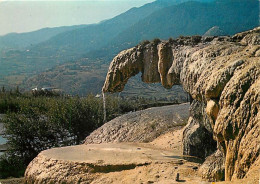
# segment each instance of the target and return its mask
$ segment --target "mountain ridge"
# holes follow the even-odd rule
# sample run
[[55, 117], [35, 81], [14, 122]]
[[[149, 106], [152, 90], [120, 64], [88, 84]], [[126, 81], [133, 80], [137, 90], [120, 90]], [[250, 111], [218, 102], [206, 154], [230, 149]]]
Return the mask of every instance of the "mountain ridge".
[[34, 45], [47, 40], [56, 35], [70, 30], [77, 29], [82, 27], [86, 27], [88, 25], [76, 25], [72, 26], [68, 26], [56, 27], [51, 27], [53, 28], [48, 27], [33, 31], [29, 32], [19, 33], [15, 33], [15, 32], [0, 36], [0, 50], [5, 49], [25, 49], [30, 46]]
[[[156, 37], [164, 38], [175, 37], [182, 35], [200, 34], [202, 35], [207, 31], [214, 26], [219, 26], [221, 30], [226, 31], [226, 27], [231, 28], [227, 33], [228, 34], [245, 30], [250, 28], [258, 24], [258, 11], [257, 6], [259, 2], [255, 0], [247, 1], [239, 1], [235, 4], [234, 1], [222, 2], [220, 1], [214, 2], [207, 0], [208, 3], [202, 3], [202, 0], [198, 2], [186, 2], [189, 0], [168, 1], [160, 0], [143, 6], [138, 8], [133, 8], [126, 12], [111, 19], [96, 25], [88, 25], [88, 28], [83, 28], [72, 31], [68, 31], [57, 35], [52, 39], [41, 43], [28, 49], [30, 51], [15, 51], [7, 52], [0, 60], [2, 68], [0, 70], [0, 85], [12, 84], [10, 86], [23, 85], [20, 87], [28, 89], [40, 85], [55, 85], [55, 87], [67, 86], [63, 84], [65, 75], [59, 71], [62, 68], [71, 68], [71, 64], [76, 68], [81, 68], [81, 70], [73, 70], [67, 69], [63, 72], [67, 74], [75, 72], [69, 76], [77, 85], [76, 89], [82, 90], [86, 85], [79, 84], [93, 83], [96, 79], [91, 81], [87, 74], [84, 74], [83, 67], [86, 73], [90, 73], [92, 76], [100, 72], [99, 80], [98, 84], [101, 84], [109, 61], [120, 51], [133, 46], [146, 39], [152, 39]], [[91, 34], [87, 34], [84, 30], [89, 28], [94, 29]], [[119, 25], [122, 29], [118, 30], [115, 22], [119, 23], [124, 22], [124, 25]], [[220, 25], [216, 23], [215, 19], [220, 17]], [[141, 16], [145, 8], [147, 16]], [[49, 77], [55, 73], [59, 78]], [[49, 78], [46, 84], [42, 77]], [[176, 5], [171, 4], [184, 2], [184, 3]], [[38, 74], [43, 71], [40, 77]], [[96, 26], [100, 27], [96, 31]], [[190, 16], [183, 17], [186, 14]], [[213, 8], [216, 4], [217, 8]], [[210, 10], [207, 10], [209, 5]], [[50, 75], [45, 74], [50, 72]], [[61, 85], [57, 86], [56, 85], [61, 83]], [[221, 4], [224, 4], [222, 8]]]

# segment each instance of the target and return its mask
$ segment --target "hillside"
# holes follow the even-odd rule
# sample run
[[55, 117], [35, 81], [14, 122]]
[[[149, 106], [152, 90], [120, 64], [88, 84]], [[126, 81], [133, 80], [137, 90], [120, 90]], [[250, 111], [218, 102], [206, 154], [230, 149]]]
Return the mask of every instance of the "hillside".
[[[215, 26], [219, 27], [226, 35], [233, 35], [233, 34], [251, 29], [259, 25], [259, 2], [255, 0], [243, 1], [245, 0], [236, 1], [229, 0], [225, 1], [218, 1], [209, 3], [195, 2], [187, 2], [177, 5], [171, 6], [155, 12], [119, 34], [116, 38], [105, 47], [93, 53], [93, 57], [101, 57], [106, 58], [110, 61], [114, 55], [124, 49], [134, 46], [143, 40], [151, 40], [155, 38], [166, 39], [171, 37], [175, 38], [179, 36], [203, 35], [211, 28]], [[113, 55], [108, 55], [112, 53]], [[108, 58], [107, 55], [111, 57]]]
[[[139, 8], [133, 8], [126, 12], [109, 20], [96, 24], [89, 25], [80, 29], [72, 30], [58, 34], [54, 34], [54, 32], [58, 33], [56, 29], [52, 29], [48, 30], [53, 34], [47, 34], [47, 30], [40, 30], [35, 32], [20, 34], [12, 34], [1, 37], [0, 42], [2, 48], [7, 48], [2, 50], [0, 60], [1, 67], [0, 70], [0, 85], [3, 86], [14, 88], [19, 85], [30, 76], [34, 76], [53, 67], [69, 61], [74, 61], [82, 57], [91, 50], [96, 49], [102, 46], [112, 39], [117, 34], [153, 12], [170, 4], [176, 3], [173, 1], [169, 2], [159, 1], [153, 3], [147, 4]], [[25, 48], [23, 50], [16, 50], [21, 47]], [[89, 62], [87, 58], [83, 62]], [[35, 44], [36, 42], [39, 44], [33, 45], [32, 40]], [[41, 35], [45, 31], [45, 35]], [[18, 43], [17, 40], [21, 40]], [[37, 81], [36, 85], [38, 85]]]
[[0, 36], [0, 51], [7, 52], [8, 50], [25, 49], [28, 47], [32, 47], [32, 46], [40, 43], [46, 41], [52, 37], [61, 33], [85, 27], [87, 27], [87, 25], [77, 25], [75, 26], [68, 26], [52, 28], [44, 28], [36, 31], [24, 33], [12, 33], [2, 36]]
[[[0, 72], [0, 85], [8, 85], [12, 87], [19, 85], [23, 88], [28, 89], [38, 86], [49, 86], [60, 87], [68, 93], [81, 94], [90, 91], [96, 93], [99, 91], [93, 90], [93, 85], [88, 86], [88, 84], [97, 84], [94, 88], [100, 90], [109, 61], [121, 50], [134, 46], [140, 41], [157, 37], [164, 39], [171, 37], [177, 37], [181, 35], [204, 34], [212, 27], [217, 26], [226, 34], [231, 34], [255, 27], [259, 24], [258, 19], [258, 6], [259, 2], [255, 0], [245, 1], [231, 1], [233, 0], [212, 2], [208, 0], [199, 2], [185, 2], [188, 0], [171, 1], [159, 0], [143, 6], [139, 8], [134, 8], [112, 19], [80, 29], [65, 32], [57, 35], [46, 41], [31, 47], [26, 51], [10, 51], [5, 53], [0, 60], [1, 67]], [[70, 91], [67, 87], [74, 84], [75, 87]]]
[[[38, 41], [39, 44], [35, 45], [29, 47], [32, 53], [32, 57], [35, 54], [42, 57], [47, 55], [50, 56], [57, 56], [58, 54], [59, 59], [66, 60], [72, 59], [79, 58], [86, 54], [87, 52], [101, 48], [109, 42], [114, 39], [114, 37], [126, 29], [135, 24], [139, 21], [145, 18], [154, 12], [155, 12], [166, 7], [178, 4], [185, 2], [190, 0], [173, 0], [167, 1], [163, 0], [159, 0], [152, 3], [149, 3], [141, 7], [137, 8], [133, 8], [111, 19], [103, 21], [97, 24], [93, 24], [86, 26], [78, 27], [79, 29], [64, 30], [58, 34], [53, 34], [51, 39], [42, 39], [42, 41]], [[25, 34], [33, 37], [36, 32]], [[196, 0], [199, 1], [211, 1], [209, 0]], [[45, 37], [45, 35], [37, 35]], [[51, 32], [55, 31], [53, 28]], [[47, 35], [49, 33], [45, 31]]]
[[[135, 45], [141, 40], [152, 39], [156, 37], [163, 38], [176, 37], [182, 35], [188, 35], [197, 34], [202, 35], [215, 26], [217, 26], [223, 31], [219, 33], [231, 34], [248, 29], [252, 28], [258, 25], [258, 1], [227, 1], [219, 1], [217, 2], [206, 3], [194, 2], [188, 2], [178, 5], [170, 6], [160, 10], [156, 11], [149, 16], [141, 20], [116, 36], [113, 40], [103, 47], [103, 48], [86, 53], [87, 58], [83, 63], [82, 61], [76, 62], [76, 65], [84, 66], [85, 65], [90, 66], [89, 69], [93, 71], [93, 75], [88, 69], [88, 74], [84, 75], [85, 77], [71, 76], [71, 79], [82, 78], [81, 83], [91, 83], [91, 78], [97, 71], [102, 74], [99, 76], [104, 76], [106, 64], [102, 70], [96, 69], [97, 63], [108, 63], [114, 57], [117, 52]], [[52, 74], [59, 73], [59, 77], [64, 79], [67, 77], [58, 72], [60, 67], [52, 69], [51, 75], [49, 72], [42, 74], [48, 79], [53, 79], [48, 83], [44, 83], [44, 80], [41, 80], [40, 76], [31, 79], [27, 81], [28, 87], [34, 86], [38, 84], [44, 85], [55, 85], [65, 83], [57, 77], [50, 77]], [[101, 81], [96, 83], [101, 85], [96, 88], [100, 89], [103, 81], [103, 77], [100, 77]], [[139, 82], [135, 81], [133, 86], [138, 86]], [[78, 87], [79, 91], [83, 91], [81, 86]], [[93, 61], [93, 65], [89, 63]], [[95, 69], [91, 67], [95, 65]], [[63, 66], [66, 67], [67, 63]], [[68, 86], [64, 84], [63, 86]]]

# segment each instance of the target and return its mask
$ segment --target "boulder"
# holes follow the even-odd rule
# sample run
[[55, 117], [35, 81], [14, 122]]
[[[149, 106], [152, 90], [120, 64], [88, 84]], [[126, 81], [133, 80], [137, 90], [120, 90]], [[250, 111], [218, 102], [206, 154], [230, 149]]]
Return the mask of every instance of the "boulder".
[[190, 117], [187, 125], [184, 129], [183, 134], [183, 154], [186, 155], [195, 156], [204, 159], [208, 156], [212, 154], [217, 148], [217, 146], [216, 142], [213, 138], [213, 132], [209, 125], [208, 121], [207, 116], [203, 116], [204, 110], [203, 105], [200, 101], [194, 100], [191, 105], [190, 108]]
[[215, 153], [208, 157], [206, 159], [202, 166], [200, 167], [199, 172], [201, 175], [203, 179], [207, 179], [212, 182], [217, 181], [219, 181], [224, 180], [225, 176], [225, 171], [224, 156], [222, 152], [218, 150]]
[[189, 103], [174, 105], [159, 107], [155, 107], [144, 110], [134, 112], [130, 112], [124, 115], [118, 117], [108, 122], [90, 134], [85, 140], [85, 144], [115, 143], [122, 142], [148, 142], [152, 141], [159, 136], [165, 133], [180, 127], [182, 128], [187, 122], [189, 115]]

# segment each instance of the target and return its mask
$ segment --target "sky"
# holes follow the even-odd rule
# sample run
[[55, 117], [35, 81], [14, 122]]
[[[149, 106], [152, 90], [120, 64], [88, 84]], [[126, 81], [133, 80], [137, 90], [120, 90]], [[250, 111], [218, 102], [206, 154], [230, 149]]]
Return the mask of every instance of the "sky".
[[133, 7], [139, 7], [155, 0], [82, 0], [78, 1], [64, 0], [22, 0], [0, 0], [0, 35], [4, 35], [8, 33], [15, 32], [21, 33], [22, 32], [28, 32], [36, 30], [47, 27], [54, 27], [97, 23], [103, 20], [109, 19], [124, 12]]

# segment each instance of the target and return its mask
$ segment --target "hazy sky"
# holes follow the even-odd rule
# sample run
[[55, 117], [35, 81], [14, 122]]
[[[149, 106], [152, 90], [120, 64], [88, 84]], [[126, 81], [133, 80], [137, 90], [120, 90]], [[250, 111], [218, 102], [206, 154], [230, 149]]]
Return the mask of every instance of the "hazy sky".
[[12, 1], [14, 0], [0, 0], [0, 36], [12, 32], [26, 32], [35, 30], [46, 27], [55, 27], [69, 25], [74, 25], [96, 23], [102, 20], [108, 19], [113, 17], [119, 14], [124, 12], [133, 7], [138, 7], [150, 2], [152, 2], [155, 0], [83, 0], [79, 1], [63, 0], [50, 0], [46, 1], [40, 0], [28, 0], [24, 1], [20, 0]]

